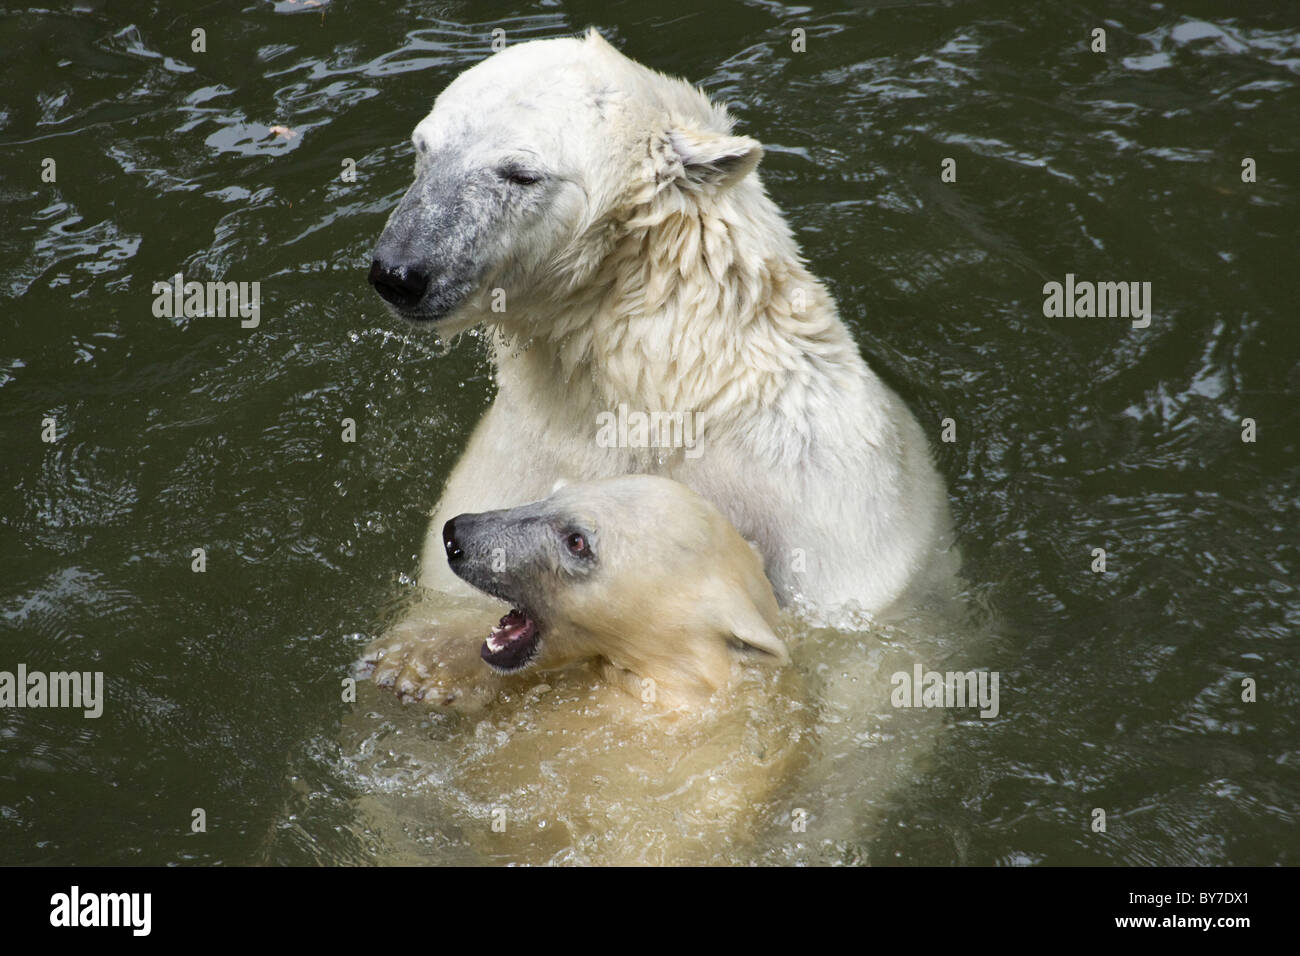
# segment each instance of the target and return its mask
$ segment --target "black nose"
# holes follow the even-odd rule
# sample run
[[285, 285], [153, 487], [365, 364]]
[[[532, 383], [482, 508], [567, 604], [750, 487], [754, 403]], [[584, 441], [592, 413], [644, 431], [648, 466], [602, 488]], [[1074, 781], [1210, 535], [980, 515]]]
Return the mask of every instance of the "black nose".
[[463, 552], [455, 540], [455, 518], [446, 521], [442, 532], [445, 550], [449, 562], [454, 562], [459, 560], [464, 556]]
[[378, 259], [374, 259], [368, 275], [368, 280], [386, 301], [398, 307], [411, 308], [418, 304], [428, 287], [428, 276], [417, 269], [406, 265], [389, 265]]

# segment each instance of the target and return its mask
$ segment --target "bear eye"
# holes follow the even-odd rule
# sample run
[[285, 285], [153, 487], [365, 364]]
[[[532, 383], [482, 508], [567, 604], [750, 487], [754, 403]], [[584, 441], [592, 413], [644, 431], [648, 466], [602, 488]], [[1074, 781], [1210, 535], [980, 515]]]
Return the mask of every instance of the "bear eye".
[[525, 186], [533, 185], [539, 182], [542, 178], [541, 174], [534, 173], [526, 170], [514, 168], [507, 168], [497, 171], [501, 178], [514, 185]]
[[576, 532], [572, 532], [567, 535], [565, 539], [565, 544], [568, 550], [574, 555], [580, 557], [591, 557], [591, 551], [586, 538], [583, 534]]

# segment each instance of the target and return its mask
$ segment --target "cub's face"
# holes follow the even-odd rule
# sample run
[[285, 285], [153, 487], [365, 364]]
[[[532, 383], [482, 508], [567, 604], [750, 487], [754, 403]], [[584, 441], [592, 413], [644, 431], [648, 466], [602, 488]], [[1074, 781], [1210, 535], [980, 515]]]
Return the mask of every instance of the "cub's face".
[[490, 633], [480, 653], [486, 663], [497, 670], [510, 673], [538, 662], [544, 647], [551, 663], [560, 663], [564, 655], [554, 640], [555, 634], [568, 635], [573, 629], [565, 611], [565, 593], [575, 589], [598, 587], [607, 574], [606, 536], [597, 531], [590, 516], [571, 513], [549, 500], [510, 510], [460, 515], [445, 523], [443, 538], [449, 565], [459, 577], [479, 589], [512, 605], [512, 609]]
[[508, 673], [536, 664], [549, 668], [585, 658], [604, 657], [617, 662], [690, 661], [706, 656], [716, 659], [728, 643], [748, 645], [782, 659], [785, 651], [765, 621], [775, 613], [775, 601], [755, 553], [713, 507], [678, 483], [644, 475], [567, 485], [546, 499], [514, 509], [456, 516], [443, 527], [444, 544], [451, 569], [471, 585], [510, 604], [512, 609], [489, 634], [480, 652], [487, 665]]

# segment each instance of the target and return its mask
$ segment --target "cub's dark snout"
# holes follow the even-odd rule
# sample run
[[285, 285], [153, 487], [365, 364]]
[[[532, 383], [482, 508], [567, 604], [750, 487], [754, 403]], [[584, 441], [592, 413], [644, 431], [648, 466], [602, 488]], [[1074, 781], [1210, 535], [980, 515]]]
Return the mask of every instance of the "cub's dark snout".
[[448, 562], [454, 564], [464, 558], [464, 552], [456, 538], [456, 523], [458, 519], [454, 517], [444, 524], [442, 533], [444, 546]]
[[548, 575], [550, 549], [548, 549], [550, 523], [531, 514], [529, 506], [512, 509], [478, 513], [461, 513], [446, 522], [442, 529], [442, 541], [449, 568], [458, 577], [481, 591], [519, 606], [535, 601], [539, 584]]
[[448, 565], [455, 575], [476, 588], [502, 600], [516, 602], [527, 588], [526, 580], [520, 578], [518, 564], [507, 561], [507, 555], [521, 553], [509, 536], [509, 526], [501, 519], [507, 512], [462, 513], [447, 521], [442, 528], [443, 546]]

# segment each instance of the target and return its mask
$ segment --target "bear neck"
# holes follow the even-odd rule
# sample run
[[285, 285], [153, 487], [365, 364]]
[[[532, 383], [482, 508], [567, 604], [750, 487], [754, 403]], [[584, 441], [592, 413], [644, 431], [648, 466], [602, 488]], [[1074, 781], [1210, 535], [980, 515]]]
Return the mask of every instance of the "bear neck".
[[778, 405], [807, 379], [844, 376], [844, 388], [859, 384], [867, 370], [824, 285], [806, 269], [783, 217], [753, 175], [720, 196], [694, 196], [663, 190], [604, 225], [606, 255], [579, 290], [558, 300], [530, 303], [525, 313], [532, 338], [497, 343], [498, 382], [502, 392], [523, 402], [555, 393], [555, 381], [563, 381], [566, 408], [576, 421], [588, 425], [595, 415], [625, 406], [642, 412], [697, 413], [710, 423]]
[[681, 707], [698, 708], [716, 693], [729, 687], [733, 678], [732, 662], [726, 648], [719, 643], [716, 647], [678, 647], [676, 656], [643, 654], [626, 643], [604, 658], [603, 676], [606, 681], [634, 697], [644, 700], [647, 687], [653, 688], [652, 700], [663, 708], [670, 709]]

